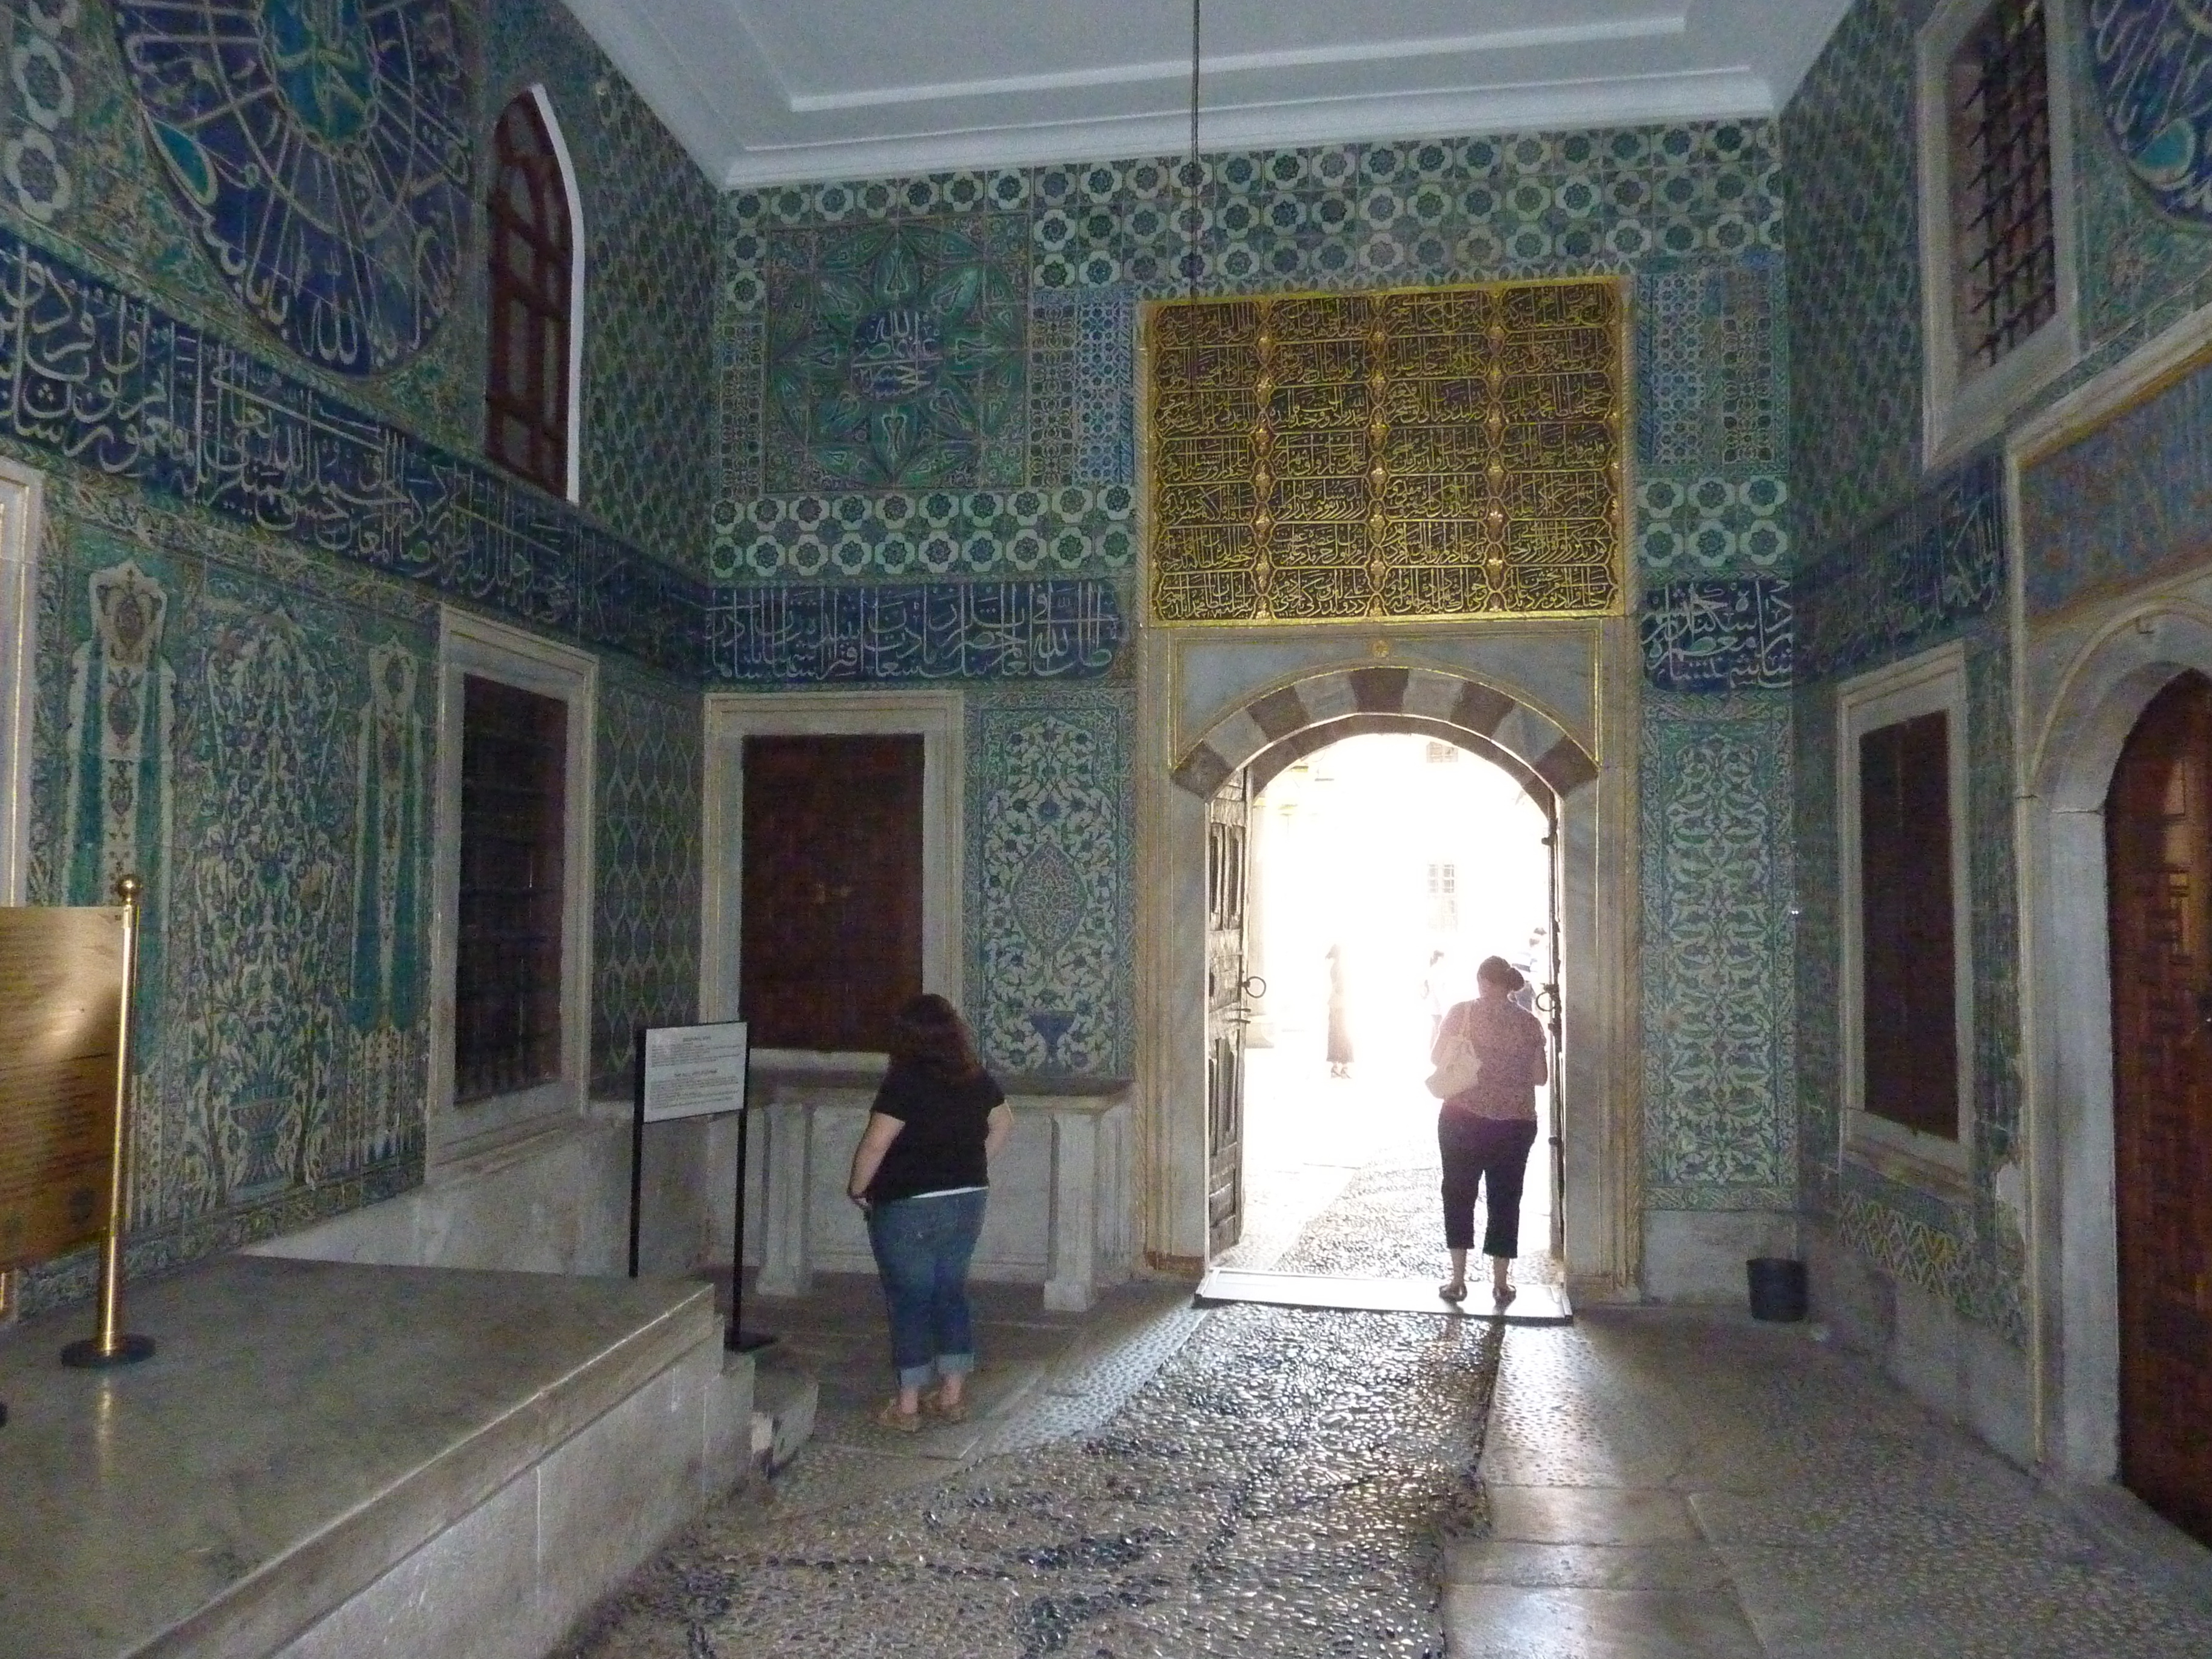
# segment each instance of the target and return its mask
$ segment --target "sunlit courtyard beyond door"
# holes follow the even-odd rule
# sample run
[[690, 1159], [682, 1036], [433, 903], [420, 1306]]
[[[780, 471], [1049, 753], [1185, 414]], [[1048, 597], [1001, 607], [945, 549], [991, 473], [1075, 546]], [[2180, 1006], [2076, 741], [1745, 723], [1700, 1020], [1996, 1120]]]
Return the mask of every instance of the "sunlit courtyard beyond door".
[[[1446, 1267], [1437, 1125], [1439, 1103], [1425, 1088], [1435, 1028], [1453, 1004], [1475, 996], [1478, 963], [1499, 956], [1526, 975], [1530, 1001], [1554, 981], [1553, 871], [1547, 814], [1507, 770], [1456, 745], [1418, 736], [1363, 734], [1322, 749], [1266, 781], [1250, 810], [1248, 957], [1255, 990], [1246, 1033], [1243, 1234], [1214, 1263], [1231, 1269], [1380, 1278], [1439, 1278]], [[1528, 1284], [1557, 1279], [1553, 1091], [1537, 1090], [1538, 1134], [1525, 1182], [1516, 1278]]]

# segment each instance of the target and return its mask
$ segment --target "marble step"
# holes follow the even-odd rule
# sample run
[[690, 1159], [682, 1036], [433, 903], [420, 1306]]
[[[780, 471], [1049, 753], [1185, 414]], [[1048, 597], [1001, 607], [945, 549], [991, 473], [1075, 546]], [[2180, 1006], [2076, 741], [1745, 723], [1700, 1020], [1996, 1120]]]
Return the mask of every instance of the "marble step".
[[817, 1378], [788, 1361], [775, 1358], [772, 1348], [750, 1357], [758, 1365], [754, 1377], [751, 1424], [753, 1462], [770, 1474], [784, 1468], [813, 1435], [822, 1389]]

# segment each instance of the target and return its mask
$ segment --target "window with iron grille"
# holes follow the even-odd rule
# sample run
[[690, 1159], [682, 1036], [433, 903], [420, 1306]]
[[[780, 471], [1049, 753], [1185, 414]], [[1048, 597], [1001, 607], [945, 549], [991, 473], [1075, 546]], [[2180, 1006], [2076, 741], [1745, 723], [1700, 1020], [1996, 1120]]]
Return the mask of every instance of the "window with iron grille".
[[1427, 867], [1427, 892], [1429, 906], [1429, 925], [1432, 931], [1449, 933], [1457, 931], [1459, 921], [1456, 864], [1452, 862], [1431, 862]]
[[562, 1064], [562, 953], [568, 705], [558, 699], [470, 674], [464, 682], [454, 1018], [454, 1097], [460, 1105], [526, 1089], [558, 1078]]
[[1960, 42], [1949, 62], [1948, 89], [1957, 346], [1963, 374], [1991, 368], [2053, 318], [2059, 302], [2045, 0], [1996, 0]]
[[524, 92], [506, 106], [496, 128], [496, 168], [489, 204], [489, 311], [486, 443], [489, 458], [559, 496], [569, 495], [570, 326], [575, 228], [568, 190], [555, 143], [533, 93]]

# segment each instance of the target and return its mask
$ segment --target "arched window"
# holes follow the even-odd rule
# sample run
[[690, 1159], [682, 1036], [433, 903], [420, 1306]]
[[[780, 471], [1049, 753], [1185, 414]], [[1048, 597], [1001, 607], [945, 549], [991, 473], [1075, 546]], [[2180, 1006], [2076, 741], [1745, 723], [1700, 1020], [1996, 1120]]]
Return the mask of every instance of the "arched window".
[[490, 198], [489, 345], [486, 386], [488, 455], [494, 460], [559, 496], [574, 500], [573, 416], [579, 236], [569, 168], [540, 93], [534, 88], [517, 96], [504, 110], [496, 127], [496, 169]]

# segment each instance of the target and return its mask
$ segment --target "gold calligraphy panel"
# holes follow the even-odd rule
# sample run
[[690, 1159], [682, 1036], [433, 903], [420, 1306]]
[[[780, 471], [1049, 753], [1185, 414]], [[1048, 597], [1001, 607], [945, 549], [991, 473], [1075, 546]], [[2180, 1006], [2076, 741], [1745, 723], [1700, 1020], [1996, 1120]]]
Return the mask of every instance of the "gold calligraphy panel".
[[1621, 608], [1624, 554], [1625, 305], [1610, 278], [1369, 293], [1169, 302], [1152, 312], [1148, 396], [1152, 602], [1158, 620], [1173, 623], [1609, 614]]
[[119, 908], [49, 908], [0, 907], [0, 1271], [45, 1260], [103, 1236], [113, 1137], [124, 913]]

